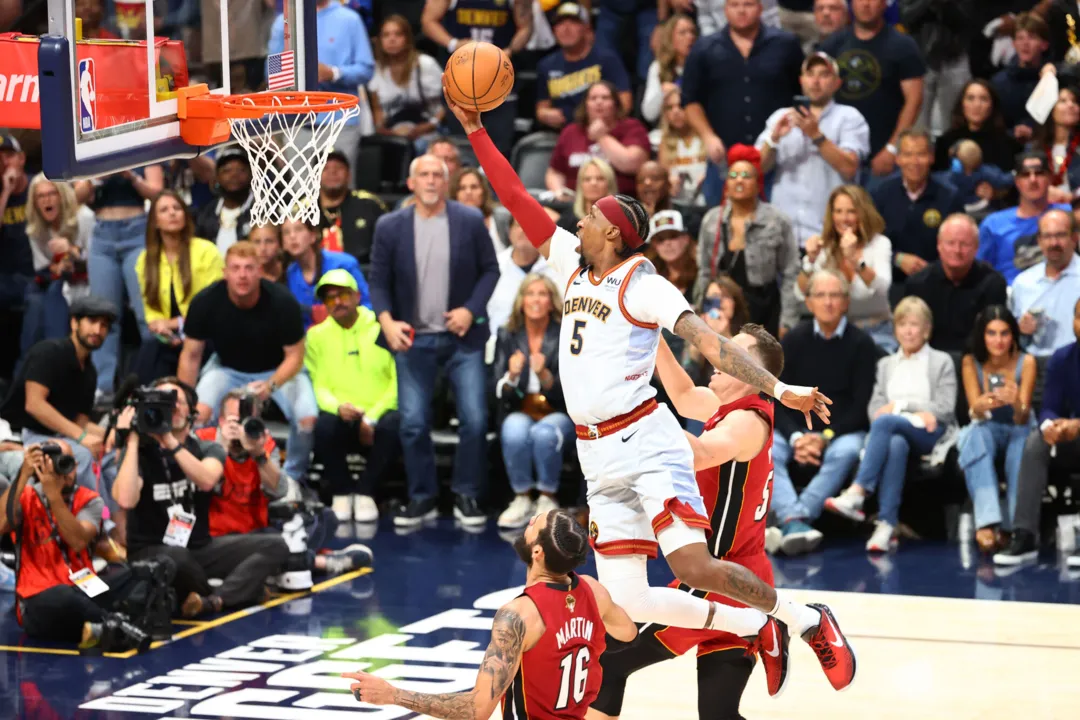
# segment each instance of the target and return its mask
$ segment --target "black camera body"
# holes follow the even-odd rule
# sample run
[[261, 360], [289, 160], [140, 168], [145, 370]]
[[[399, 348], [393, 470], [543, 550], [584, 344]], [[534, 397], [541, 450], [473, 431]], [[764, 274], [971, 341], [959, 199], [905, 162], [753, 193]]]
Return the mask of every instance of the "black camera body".
[[77, 464], [76, 460], [73, 455], [66, 453], [62, 447], [56, 442], [46, 442], [41, 445], [42, 453], [51, 460], [54, 470], [58, 475], [65, 476], [75, 471]]
[[249, 440], [256, 440], [262, 437], [266, 430], [266, 426], [263, 420], [259, 416], [259, 409], [256, 397], [253, 394], [249, 393], [239, 399], [239, 409], [238, 413], [241, 424], [245, 434]]
[[155, 388], [144, 387], [135, 389], [127, 403], [135, 408], [135, 415], [132, 426], [140, 435], [162, 435], [172, 431], [172, 416], [177, 404], [177, 393], [172, 390], [163, 390]]

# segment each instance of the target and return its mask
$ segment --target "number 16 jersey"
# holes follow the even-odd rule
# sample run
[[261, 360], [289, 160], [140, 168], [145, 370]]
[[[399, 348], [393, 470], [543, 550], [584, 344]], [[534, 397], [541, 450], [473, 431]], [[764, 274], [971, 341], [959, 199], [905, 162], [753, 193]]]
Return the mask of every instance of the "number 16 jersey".
[[606, 630], [590, 586], [574, 573], [570, 573], [570, 584], [538, 583], [525, 588], [524, 593], [535, 605], [544, 624], [544, 633], [534, 646], [523, 653], [518, 673], [503, 699], [502, 720], [582, 720], [601, 687], [602, 671], [599, 659], [606, 648]]
[[559, 228], [551, 239], [549, 261], [564, 283], [563, 314], [560, 341], [560, 378], [568, 414], [579, 425], [597, 424], [630, 412], [656, 394], [650, 382], [655, 366], [661, 328], [671, 331], [680, 316], [692, 310], [685, 298], [670, 282], [658, 275], [652, 263], [640, 254], [635, 254], [597, 278], [592, 269], [581, 268], [577, 250], [579, 239]]

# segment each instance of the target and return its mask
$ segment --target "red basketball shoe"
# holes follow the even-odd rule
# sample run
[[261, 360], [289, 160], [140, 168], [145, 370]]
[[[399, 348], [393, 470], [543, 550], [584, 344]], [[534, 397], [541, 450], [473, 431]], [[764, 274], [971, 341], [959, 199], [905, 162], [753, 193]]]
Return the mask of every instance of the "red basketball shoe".
[[835, 690], [840, 691], [846, 690], [854, 682], [856, 671], [856, 657], [853, 649], [839, 628], [831, 611], [825, 604], [809, 604], [808, 606], [821, 612], [821, 621], [817, 626], [806, 631], [802, 637], [811, 647], [817, 656], [823, 670]]
[[771, 696], [776, 697], [783, 693], [788, 680], [789, 658], [789, 632], [787, 626], [773, 617], [769, 616], [767, 621], [760, 631], [755, 640], [753, 646], [762, 662], [766, 675], [768, 691]]

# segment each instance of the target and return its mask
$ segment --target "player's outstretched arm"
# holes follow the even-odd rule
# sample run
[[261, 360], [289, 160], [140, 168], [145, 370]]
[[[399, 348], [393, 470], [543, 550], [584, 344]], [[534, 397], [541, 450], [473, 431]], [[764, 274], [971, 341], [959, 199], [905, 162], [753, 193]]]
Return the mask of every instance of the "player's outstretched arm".
[[765, 370], [755, 358], [739, 345], [711, 330], [703, 320], [691, 311], [687, 310], [679, 318], [673, 328], [675, 334], [694, 345], [715, 368], [752, 386], [758, 390], [781, 401], [784, 405], [803, 412], [808, 428], [812, 428], [811, 413], [817, 414], [824, 423], [828, 424], [830, 412], [827, 405], [833, 404], [831, 400], [814, 388], [787, 385]]
[[730, 413], [716, 427], [702, 433], [700, 437], [687, 433], [693, 452], [695, 471], [720, 466], [732, 460], [748, 462], [758, 455], [769, 438], [769, 426], [759, 414], [750, 410], [741, 410]]
[[350, 689], [359, 701], [374, 705], [395, 705], [435, 718], [450, 720], [488, 720], [512, 682], [520, 665], [522, 653], [527, 649], [527, 640], [535, 644], [539, 632], [527, 639], [529, 627], [524, 615], [542, 624], [534, 607], [526, 598], [516, 598], [498, 611], [494, 619], [491, 639], [478, 673], [476, 684], [472, 690], [456, 693], [429, 694], [408, 691], [395, 687], [385, 680], [364, 672], [346, 673], [341, 676], [355, 680]]
[[626, 611], [614, 602], [606, 589], [595, 579], [590, 576], [579, 575], [582, 581], [586, 583], [592, 591], [605, 626], [606, 632], [618, 641], [628, 643], [634, 641], [638, 635], [638, 628]]
[[506, 158], [496, 148], [481, 123], [479, 113], [453, 103], [445, 89], [446, 78], [444, 74], [444, 97], [448, 106], [458, 119], [466, 133], [479, 163], [497, 196], [521, 227], [532, 245], [537, 248], [545, 259], [549, 258], [550, 241], [556, 230], [556, 224], [540, 204], [528, 192]]
[[656, 369], [663, 388], [680, 416], [705, 422], [719, 409], [719, 402], [715, 395], [706, 387], [698, 387], [682, 367], [661, 335], [657, 356]]

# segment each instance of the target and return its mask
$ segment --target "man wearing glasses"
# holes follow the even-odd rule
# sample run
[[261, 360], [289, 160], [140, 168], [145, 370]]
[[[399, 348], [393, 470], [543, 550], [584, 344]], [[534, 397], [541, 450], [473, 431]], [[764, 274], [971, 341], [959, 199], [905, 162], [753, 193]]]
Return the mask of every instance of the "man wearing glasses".
[[1077, 231], [1075, 218], [1069, 210], [1051, 209], [1038, 220], [1038, 244], [1044, 260], [1020, 273], [1013, 282], [1010, 303], [1013, 314], [1017, 317], [1025, 350], [1035, 356], [1049, 356], [1056, 350], [1075, 341], [1073, 326], [1073, 308], [1080, 295], [1080, 260], [1077, 256]]
[[[786, 360], [781, 379], [789, 383], [811, 381], [834, 401], [831, 423], [827, 428], [815, 418], [813, 431], [807, 431], [803, 418], [782, 408], [776, 409], [772, 451], [774, 466], [772, 509], [783, 534], [778, 538], [772, 528], [766, 535], [766, 548], [774, 552], [777, 547], [789, 556], [812, 552], [822, 540], [822, 533], [810, 525], [821, 515], [825, 500], [845, 485], [856, 462], [869, 426], [866, 410], [873, 390], [875, 365], [881, 353], [868, 334], [848, 321], [849, 287], [846, 277], [834, 270], [818, 270], [811, 276], [807, 290], [807, 305], [814, 318], [801, 323], [785, 335], [781, 342]], [[799, 493], [788, 470], [797, 468], [797, 477], [807, 483]]]
[[1012, 285], [1019, 274], [1043, 260], [1037, 237], [1039, 219], [1051, 208], [1071, 211], [1069, 204], [1051, 205], [1049, 201], [1050, 176], [1046, 156], [1037, 152], [1025, 152], [1018, 157], [1016, 176], [1016, 185], [1020, 198], [1019, 205], [992, 214], [985, 219], [980, 227], [980, 243], [977, 259], [987, 262], [1005, 277], [1008, 284]]
[[[304, 363], [311, 377], [320, 412], [314, 431], [314, 453], [324, 467], [324, 476], [333, 495], [332, 508], [339, 521], [374, 522], [378, 520], [378, 508], [373, 498], [376, 488], [401, 452], [399, 438], [400, 416], [397, 410], [397, 375], [393, 355], [375, 343], [381, 330], [373, 312], [359, 305], [359, 293], [355, 278], [347, 270], [335, 269], [326, 273], [318, 283], [316, 294], [327, 307], [329, 319], [308, 330]], [[346, 454], [361, 453], [367, 458], [365, 472], [358, 482], [347, 468]]]

